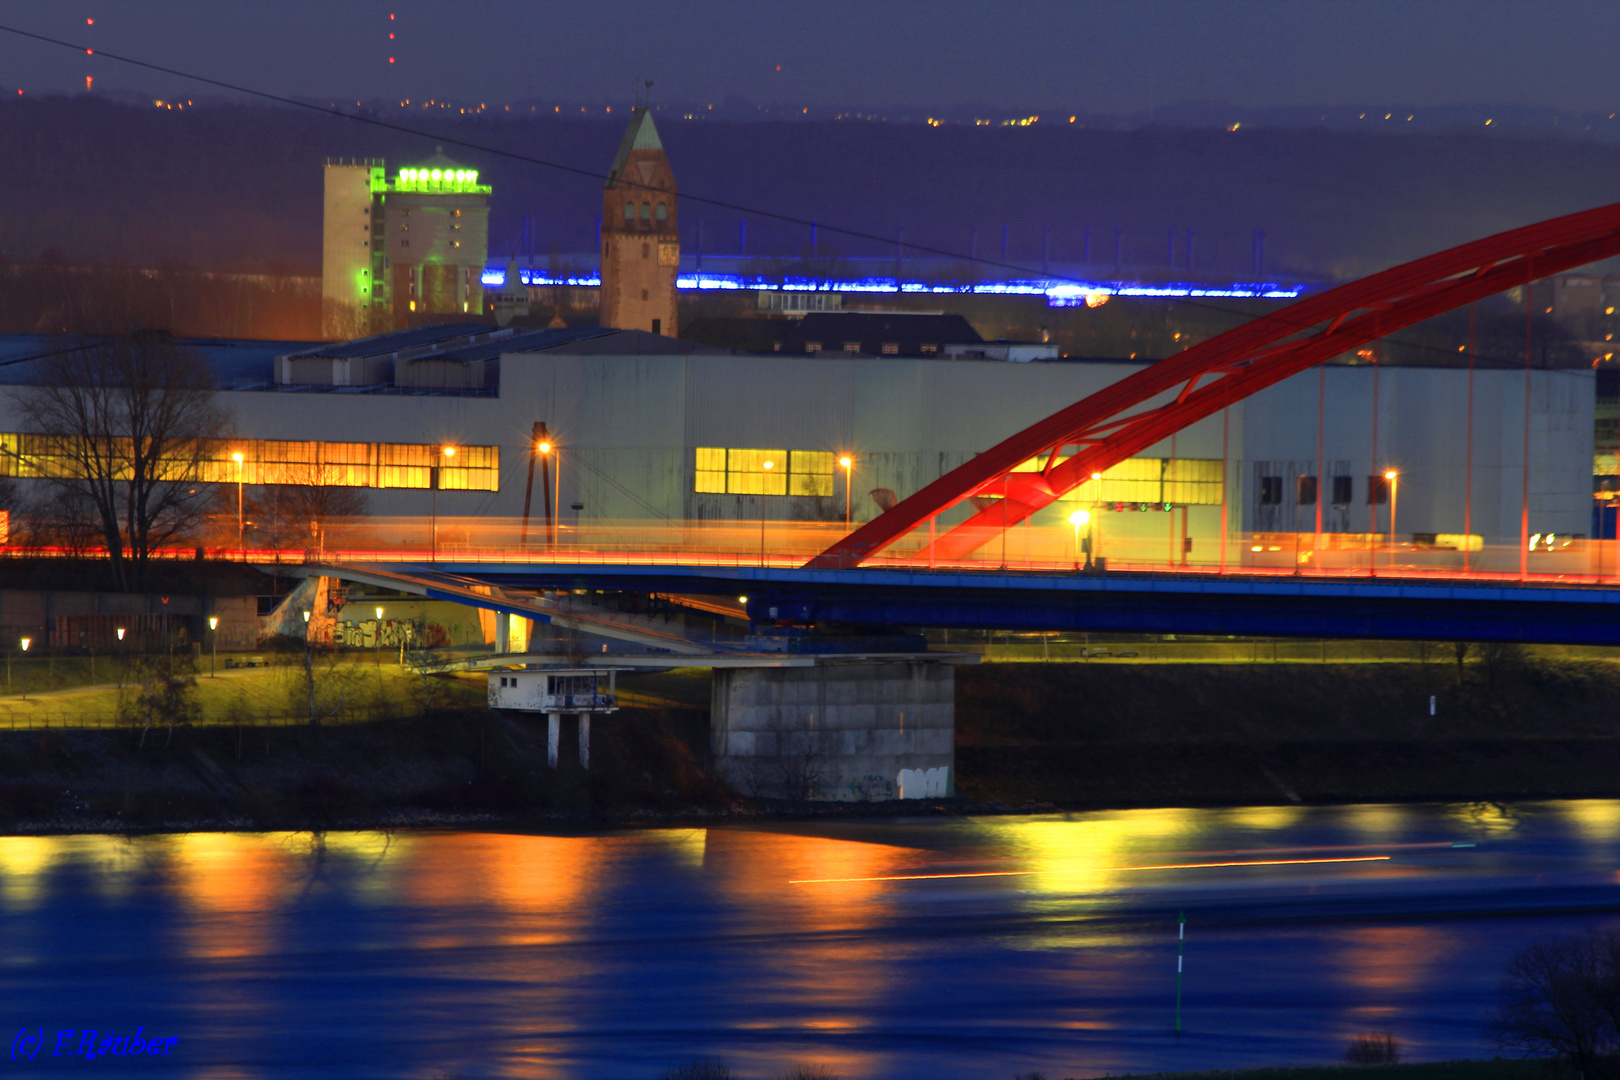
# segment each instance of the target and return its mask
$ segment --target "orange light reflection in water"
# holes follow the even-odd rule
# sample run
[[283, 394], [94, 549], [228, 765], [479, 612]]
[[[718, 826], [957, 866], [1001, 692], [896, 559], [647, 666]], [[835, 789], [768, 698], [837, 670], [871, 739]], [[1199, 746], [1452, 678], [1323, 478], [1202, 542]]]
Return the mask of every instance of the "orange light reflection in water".
[[[759, 935], [762, 949], [773, 950], [771, 990], [779, 999], [759, 1002], [765, 1010], [782, 1012], [804, 1037], [804, 1043], [794, 1044], [794, 1031], [771, 1023], [750, 1023], [749, 1030], [775, 1030], [777, 1039], [762, 1041], [769, 1049], [733, 1055], [744, 1074], [765, 1074], [779, 1069], [785, 1058], [845, 1076], [874, 1076], [893, 1070], [887, 1054], [843, 1048], [827, 1036], [854, 1033], [866, 1026], [876, 1004], [895, 992], [908, 967], [907, 949], [890, 940], [885, 945], [863, 933], [897, 917], [889, 878], [897, 871], [926, 859], [927, 853], [911, 848], [770, 831], [713, 828], [708, 834], [705, 867], [711, 880], [744, 920], [736, 932]], [[811, 890], [790, 888], [788, 880], [807, 877], [837, 879]]]
[[268, 945], [270, 918], [297, 870], [294, 854], [286, 845], [292, 834], [195, 833], [176, 836], [167, 844], [177, 892], [194, 913], [190, 954], [202, 958], [238, 957], [261, 954]]
[[[1373, 926], [1348, 929], [1338, 936], [1337, 967], [1340, 980], [1353, 988], [1373, 992], [1385, 1000], [1412, 986], [1424, 984], [1432, 978], [1433, 972], [1457, 952], [1459, 946], [1451, 933], [1432, 926]], [[1412, 1043], [1409, 1036], [1391, 1028], [1404, 1010], [1397, 1004], [1359, 1005], [1346, 1010], [1343, 1017], [1343, 1036], [1346, 1042], [1356, 1036], [1389, 1029], [1401, 1039], [1403, 1055], [1420, 1056], [1423, 1047]]]
[[588, 983], [599, 970], [589, 962], [591, 950], [567, 947], [585, 938], [606, 863], [646, 842], [638, 833], [615, 836], [540, 836], [493, 834], [449, 834], [418, 845], [400, 876], [401, 891], [415, 904], [433, 908], [495, 907], [495, 918], [457, 917], [429, 921], [458, 929], [417, 938], [417, 949], [476, 950], [476, 958], [446, 957], [449, 964], [475, 964], [477, 978], [522, 987], [512, 1007], [491, 1015], [488, 1037], [503, 1041], [505, 1075], [547, 1079], [569, 1075], [568, 1043], [537, 1035], [534, 1017], [545, 1017], [544, 1031], [563, 1035], [592, 1019], [573, 1007], [573, 987]]

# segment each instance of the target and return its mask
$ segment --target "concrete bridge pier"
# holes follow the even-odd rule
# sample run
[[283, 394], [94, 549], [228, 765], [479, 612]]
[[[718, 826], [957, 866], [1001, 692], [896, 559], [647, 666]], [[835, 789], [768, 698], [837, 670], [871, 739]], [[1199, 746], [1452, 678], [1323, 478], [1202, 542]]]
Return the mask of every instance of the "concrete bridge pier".
[[710, 733], [715, 770], [741, 792], [755, 797], [849, 801], [942, 797], [954, 794], [954, 665], [969, 658], [917, 655], [901, 657], [817, 657], [813, 667], [716, 668], [713, 673]]

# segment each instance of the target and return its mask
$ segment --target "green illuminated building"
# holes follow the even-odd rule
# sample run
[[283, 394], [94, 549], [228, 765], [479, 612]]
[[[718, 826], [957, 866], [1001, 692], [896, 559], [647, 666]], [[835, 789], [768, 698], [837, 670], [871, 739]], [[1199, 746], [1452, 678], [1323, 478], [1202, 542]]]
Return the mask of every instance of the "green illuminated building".
[[440, 154], [425, 162], [401, 168], [390, 178], [382, 159], [330, 159], [326, 160], [323, 241], [323, 332], [330, 338], [347, 338], [442, 320], [444, 316], [482, 315], [484, 307], [481, 274], [487, 258], [489, 185], [480, 183], [477, 171], [451, 161]]

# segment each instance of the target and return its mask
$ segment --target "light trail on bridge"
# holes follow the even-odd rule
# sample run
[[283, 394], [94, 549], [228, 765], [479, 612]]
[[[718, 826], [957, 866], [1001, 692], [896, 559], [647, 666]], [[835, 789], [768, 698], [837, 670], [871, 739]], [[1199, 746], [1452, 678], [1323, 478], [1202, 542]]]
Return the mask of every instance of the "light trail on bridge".
[[[1364, 534], [1325, 533], [1318, 548], [1313, 534], [1232, 532], [1222, 550], [1218, 538], [1202, 538], [1199, 556], [1167, 552], [1164, 539], [1139, 535], [1115, 537], [1098, 546], [1108, 570], [1083, 572], [1076, 568], [1069, 526], [1017, 528], [1006, 552], [982, 549], [974, 558], [933, 558], [919, 545], [896, 545], [862, 562], [859, 571], [990, 573], [1035, 577], [1143, 574], [1180, 579], [1396, 580], [1620, 587], [1620, 541], [1537, 537], [1528, 574], [1521, 576], [1517, 544], [1481, 544], [1468, 553], [1446, 547], [1387, 541]], [[841, 523], [767, 522], [762, 545], [759, 521], [610, 520], [559, 529], [556, 541], [522, 540], [521, 518], [438, 518], [438, 546], [429, 543], [430, 518], [378, 516], [334, 522], [327, 530], [331, 543], [315, 547], [235, 546], [235, 518], [216, 535], [230, 535], [227, 544], [167, 547], [154, 552], [155, 559], [188, 560], [205, 557], [272, 567], [318, 563], [411, 565], [422, 568], [461, 566], [595, 566], [788, 570], [802, 568], [808, 558], [848, 532]], [[0, 556], [93, 558], [106, 553], [98, 549], [12, 545], [0, 547]]]

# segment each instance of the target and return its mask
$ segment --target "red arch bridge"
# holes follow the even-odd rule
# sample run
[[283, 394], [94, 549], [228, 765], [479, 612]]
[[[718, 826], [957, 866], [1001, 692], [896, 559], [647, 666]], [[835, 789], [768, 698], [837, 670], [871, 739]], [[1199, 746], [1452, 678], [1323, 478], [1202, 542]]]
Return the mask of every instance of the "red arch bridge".
[[[1395, 567], [1381, 575], [1373, 559], [1361, 576], [1283, 574], [963, 570], [962, 561], [1102, 472], [1260, 390], [1436, 315], [1620, 253], [1620, 203], [1554, 219], [1455, 247], [1296, 302], [1131, 374], [1019, 432], [918, 490], [799, 566], [761, 557], [757, 566], [675, 556], [595, 558], [561, 551], [491, 560], [420, 561], [398, 558], [330, 566], [325, 572], [341, 578], [383, 569], [421, 592], [544, 619], [542, 607], [500, 599], [500, 592], [581, 587], [741, 598], [754, 623], [962, 627], [1527, 641], [1620, 644], [1620, 565], [1562, 579], [1530, 573], [1528, 509], [1522, 514], [1518, 574], [1405, 576]], [[941, 526], [941, 515], [971, 501], [966, 518]], [[491, 596], [468, 600], [470, 585], [495, 587]], [[902, 539], [908, 544], [903, 561], [886, 557]], [[1526, 379], [1530, 364], [1528, 307], [1532, 294], [1527, 286]]]

